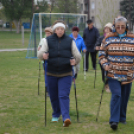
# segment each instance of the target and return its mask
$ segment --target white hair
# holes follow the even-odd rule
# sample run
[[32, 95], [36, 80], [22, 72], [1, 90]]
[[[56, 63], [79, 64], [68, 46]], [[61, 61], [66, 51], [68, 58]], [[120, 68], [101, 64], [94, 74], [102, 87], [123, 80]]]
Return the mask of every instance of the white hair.
[[115, 24], [118, 22], [125, 22], [123, 23], [127, 24], [127, 19], [125, 17], [121, 16], [117, 18], [115, 18]]

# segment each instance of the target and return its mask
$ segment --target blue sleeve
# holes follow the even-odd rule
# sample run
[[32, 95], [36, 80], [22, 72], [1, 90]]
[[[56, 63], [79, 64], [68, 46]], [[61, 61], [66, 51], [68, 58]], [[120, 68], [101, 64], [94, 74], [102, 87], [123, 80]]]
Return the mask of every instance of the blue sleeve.
[[83, 39], [82, 40], [82, 51], [85, 50], [87, 50], [86, 46]]

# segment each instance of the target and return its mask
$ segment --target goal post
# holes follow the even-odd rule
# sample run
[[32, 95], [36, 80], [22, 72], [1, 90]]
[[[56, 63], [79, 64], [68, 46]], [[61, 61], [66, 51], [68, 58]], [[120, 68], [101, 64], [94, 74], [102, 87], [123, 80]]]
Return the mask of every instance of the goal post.
[[80, 30], [79, 34], [80, 33], [82, 36], [83, 30], [84, 30], [86, 26], [87, 16], [86, 14], [81, 14], [65, 13], [35, 13], [34, 12], [32, 21], [31, 32], [29, 42], [27, 50], [26, 58], [37, 58], [37, 48], [39, 43], [42, 38], [44, 38], [44, 33], [45, 35], [44, 31], [45, 27], [48, 27], [52, 26], [53, 23], [57, 20], [61, 20], [65, 21], [65, 22], [67, 25], [66, 33], [68, 36], [71, 32], [72, 27], [74, 26], [78, 26]]

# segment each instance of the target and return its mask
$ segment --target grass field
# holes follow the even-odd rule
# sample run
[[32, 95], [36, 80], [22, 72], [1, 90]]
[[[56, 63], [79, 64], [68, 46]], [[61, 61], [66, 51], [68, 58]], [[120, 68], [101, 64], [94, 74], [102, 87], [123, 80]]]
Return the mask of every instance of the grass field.
[[[43, 69], [41, 69], [40, 90], [40, 95], [38, 95], [38, 73], [39, 61], [36, 59], [25, 59], [26, 51], [21, 52], [0, 52], [0, 134], [65, 134], [115, 134], [133, 134], [134, 132], [134, 86], [132, 89], [130, 98], [128, 106], [127, 117], [127, 125], [120, 124], [118, 129], [115, 133], [109, 126], [109, 106], [110, 98], [111, 94], [104, 92], [100, 112], [99, 120], [96, 123], [96, 116], [100, 100], [103, 84], [101, 78], [101, 72], [98, 65], [97, 70], [96, 88], [94, 90], [94, 76], [95, 72], [92, 69], [90, 64], [90, 70], [87, 74], [87, 78], [85, 82], [82, 69], [82, 60], [81, 63], [81, 69], [78, 76], [76, 83], [78, 101], [79, 119], [79, 123], [77, 123], [77, 119], [75, 105], [74, 87], [72, 86], [70, 96], [70, 114], [72, 123], [69, 128], [62, 127], [63, 122], [61, 116], [59, 123], [51, 123], [51, 115], [52, 111], [50, 101], [48, 96], [47, 101], [47, 127], [45, 127], [44, 122], [45, 103], [44, 92], [44, 86], [45, 88], [44, 82]], [[14, 35], [12, 41], [9, 39], [7, 44], [11, 43], [12, 47], [8, 47], [8, 45], [4, 48], [14, 48], [17, 44], [14, 46], [11, 42], [15, 39], [20, 37]], [[0, 38], [0, 43], [4, 44], [1, 40], [1, 35]], [[6, 33], [9, 35], [11, 33]]]
[[13, 48], [27, 48], [28, 46], [29, 41], [30, 37], [30, 32], [25, 32], [24, 37], [24, 45], [22, 45], [22, 36], [20, 32], [20, 34], [16, 34], [15, 31], [9, 31], [11, 32], [7, 31], [9, 32], [5, 31], [0, 31], [0, 49]]

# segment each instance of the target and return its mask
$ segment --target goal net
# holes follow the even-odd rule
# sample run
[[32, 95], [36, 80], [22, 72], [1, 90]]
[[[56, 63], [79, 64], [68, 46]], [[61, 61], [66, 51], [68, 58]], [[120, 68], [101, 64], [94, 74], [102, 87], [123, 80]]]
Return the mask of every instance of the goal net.
[[32, 21], [31, 32], [29, 42], [27, 50], [26, 58], [37, 58], [37, 49], [39, 42], [43, 37], [44, 39], [44, 33], [45, 35], [44, 31], [45, 27], [49, 27], [54, 24], [53, 23], [57, 20], [61, 20], [65, 21], [66, 25], [67, 23], [67, 28], [66, 33], [68, 36], [71, 32], [71, 30], [73, 26], [78, 26], [80, 30], [79, 34], [80, 33], [82, 36], [83, 31], [86, 26], [87, 15], [85, 14], [79, 14], [63, 13], [35, 13], [34, 12]]

